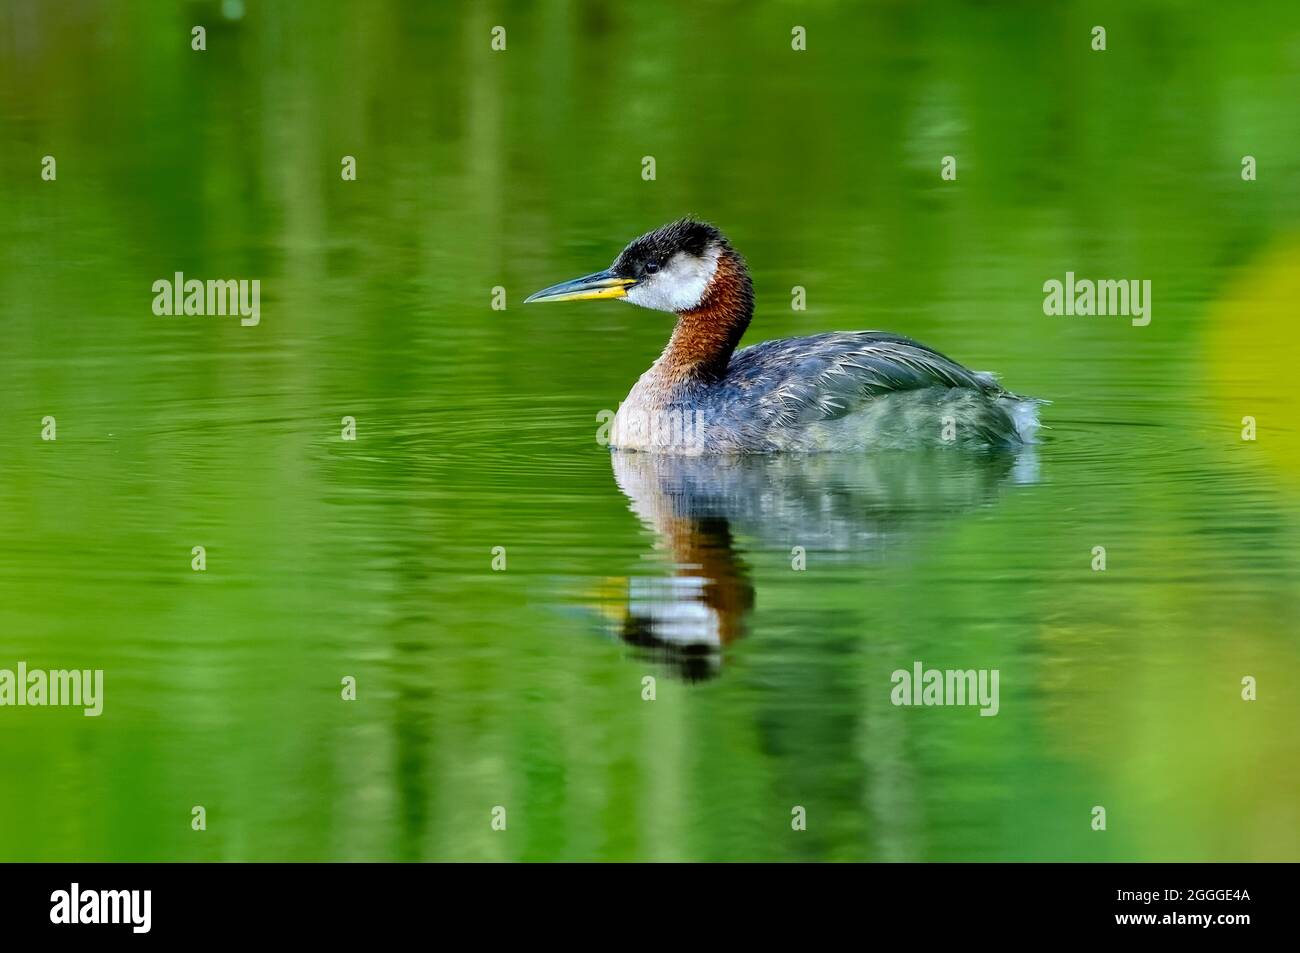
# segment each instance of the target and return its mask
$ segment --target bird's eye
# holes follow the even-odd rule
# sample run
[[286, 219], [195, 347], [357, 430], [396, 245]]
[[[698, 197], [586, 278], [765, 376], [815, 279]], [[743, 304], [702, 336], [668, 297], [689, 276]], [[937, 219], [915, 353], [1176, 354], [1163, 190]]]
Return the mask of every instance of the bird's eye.
[[654, 274], [658, 272], [660, 267], [658, 263], [652, 261], [646, 263], [644, 269], [647, 274]]

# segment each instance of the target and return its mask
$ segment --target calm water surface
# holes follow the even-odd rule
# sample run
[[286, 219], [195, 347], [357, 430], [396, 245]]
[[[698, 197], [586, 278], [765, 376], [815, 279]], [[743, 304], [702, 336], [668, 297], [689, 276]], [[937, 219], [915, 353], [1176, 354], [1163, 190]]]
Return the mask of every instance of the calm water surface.
[[[0, 13], [0, 367], [0, 666], [104, 668], [105, 712], [0, 708], [0, 860], [500, 859], [1251, 860], [1300, 858], [1300, 637], [1300, 333], [1300, 187], [1300, 14], [1282, 2], [1260, 13], [1114, 5], [1106, 54], [1086, 48], [1095, 11], [968, 5], [806, 11], [810, 50], [789, 51], [790, 8], [719, 3], [615, 11], [580, 2], [523, 10], [381, 2], [360, 22], [350, 6], [266, 4], [227, 22], [217, 6], [18, 4]], [[1050, 404], [1042, 444], [1026, 450], [697, 461], [611, 454], [596, 443], [597, 412], [614, 408], [666, 339], [666, 317], [603, 301], [520, 308], [529, 291], [606, 265], [627, 238], [688, 211], [712, 218], [751, 261], [759, 306], [747, 341], [834, 329], [885, 328], [914, 336]], [[1153, 322], [1044, 316], [1042, 283], [1066, 273], [1153, 281]], [[152, 281], [174, 274], [262, 280], [262, 321], [152, 315]], [[890, 673], [914, 664], [1000, 670], [1000, 710], [894, 707]], [[207, 53], [188, 50], [189, 26], [211, 22]], [[510, 28], [506, 54], [487, 48], [496, 22]], [[958, 181], [939, 180], [942, 155], [958, 155]], [[357, 156], [357, 182], [339, 180], [340, 156]], [[508, 832], [489, 830], [492, 806], [508, 807]], [[1259, 180], [1241, 181], [1245, 153], [1259, 157]], [[44, 154], [57, 156], [58, 180], [39, 180]], [[808, 310], [790, 310], [791, 286], [807, 288]], [[807, 808], [808, 830], [790, 831], [792, 806]], [[207, 547], [207, 572], [190, 571], [194, 545]], [[1108, 831], [1090, 830], [1093, 806], [1107, 807]], [[206, 806], [208, 830], [190, 830], [192, 806]], [[1241, 701], [1242, 677], [1258, 679], [1258, 701]], [[639, 178], [645, 154], [658, 159], [657, 181]], [[357, 418], [356, 442], [339, 439], [344, 415]], [[39, 439], [44, 416], [57, 418], [57, 441]], [[358, 679], [357, 701], [339, 699], [346, 675]], [[490, 309], [492, 287], [506, 288], [508, 309]]]

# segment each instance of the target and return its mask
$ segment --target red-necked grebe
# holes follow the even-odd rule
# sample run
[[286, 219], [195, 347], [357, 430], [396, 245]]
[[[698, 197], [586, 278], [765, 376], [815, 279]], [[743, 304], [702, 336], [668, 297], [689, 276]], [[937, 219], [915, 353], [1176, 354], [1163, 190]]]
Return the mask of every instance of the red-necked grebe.
[[663, 353], [633, 386], [610, 426], [610, 444], [617, 449], [685, 453], [731, 453], [848, 450], [930, 444], [1013, 446], [1030, 441], [1037, 426], [1037, 403], [1006, 391], [989, 372], [974, 372], [914, 340], [882, 331], [836, 332], [765, 342], [735, 351], [754, 313], [752, 283], [744, 260], [713, 225], [683, 218], [629, 242], [608, 269], [543, 289], [525, 302], [616, 298], [651, 309], [676, 313], [678, 322]]

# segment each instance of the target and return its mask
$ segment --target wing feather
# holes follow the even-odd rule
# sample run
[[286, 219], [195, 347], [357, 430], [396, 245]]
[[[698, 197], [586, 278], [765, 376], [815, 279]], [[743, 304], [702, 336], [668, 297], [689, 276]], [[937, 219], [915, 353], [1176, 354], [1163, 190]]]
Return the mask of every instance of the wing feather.
[[783, 423], [800, 424], [843, 417], [874, 398], [888, 393], [940, 387], [968, 389], [992, 398], [1016, 396], [1004, 390], [992, 374], [972, 371], [929, 347], [903, 336], [880, 332], [831, 333], [827, 334], [766, 342], [737, 352], [727, 374], [742, 390], [748, 385], [760, 388], [765, 380], [775, 386], [770, 396]]

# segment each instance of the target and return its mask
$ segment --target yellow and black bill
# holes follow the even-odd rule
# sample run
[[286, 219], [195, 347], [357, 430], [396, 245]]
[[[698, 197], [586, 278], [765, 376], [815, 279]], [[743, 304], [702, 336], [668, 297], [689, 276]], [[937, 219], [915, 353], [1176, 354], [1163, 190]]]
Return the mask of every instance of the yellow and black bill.
[[557, 284], [539, 291], [526, 298], [524, 303], [543, 301], [564, 301], [587, 300], [625, 297], [629, 288], [637, 283], [635, 279], [617, 275], [608, 270], [605, 270]]

